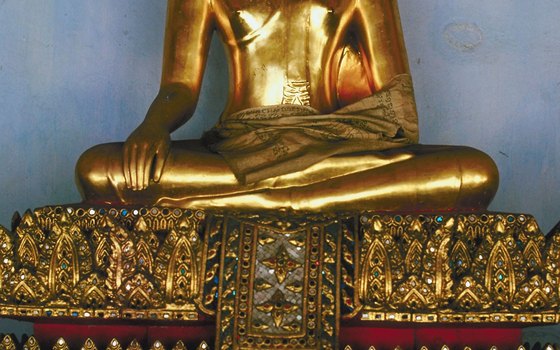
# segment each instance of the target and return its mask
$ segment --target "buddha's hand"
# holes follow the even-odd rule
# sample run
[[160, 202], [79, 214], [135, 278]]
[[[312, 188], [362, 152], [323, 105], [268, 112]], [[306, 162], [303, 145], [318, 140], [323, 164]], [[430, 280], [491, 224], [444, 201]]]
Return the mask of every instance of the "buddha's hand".
[[146, 189], [150, 181], [159, 182], [162, 175], [165, 163], [170, 147], [170, 133], [164, 128], [143, 123], [136, 129], [132, 133], [125, 142], [123, 152], [123, 168], [126, 186], [130, 189], [137, 191]]

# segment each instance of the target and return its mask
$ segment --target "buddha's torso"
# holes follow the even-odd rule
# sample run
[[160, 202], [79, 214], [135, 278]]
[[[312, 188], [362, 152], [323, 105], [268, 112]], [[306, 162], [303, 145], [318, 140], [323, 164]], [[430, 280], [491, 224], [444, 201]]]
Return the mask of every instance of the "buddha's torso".
[[281, 104], [305, 104], [321, 111], [333, 110], [337, 105], [335, 88], [336, 68], [340, 60], [340, 49], [343, 44], [352, 12], [353, 0], [337, 0], [327, 3], [315, 0], [215, 0], [213, 6], [217, 19], [217, 26], [226, 44], [229, 55], [231, 78], [230, 100], [226, 109], [225, 115], [247, 108]]

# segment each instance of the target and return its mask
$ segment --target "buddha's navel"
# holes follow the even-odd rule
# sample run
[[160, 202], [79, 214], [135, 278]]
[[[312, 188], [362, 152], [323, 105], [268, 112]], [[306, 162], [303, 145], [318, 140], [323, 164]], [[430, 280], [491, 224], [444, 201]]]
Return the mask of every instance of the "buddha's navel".
[[310, 93], [309, 95], [310, 83], [306, 80], [287, 80], [284, 85], [283, 90], [283, 95], [282, 104], [286, 104], [303, 105], [307, 106], [310, 105]]

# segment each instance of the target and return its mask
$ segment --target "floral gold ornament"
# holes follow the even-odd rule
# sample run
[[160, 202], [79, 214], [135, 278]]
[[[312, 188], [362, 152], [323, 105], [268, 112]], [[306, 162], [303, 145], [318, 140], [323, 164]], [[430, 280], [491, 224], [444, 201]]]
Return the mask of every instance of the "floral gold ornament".
[[92, 339], [88, 338], [85, 342], [83, 347], [81, 348], [84, 350], [97, 350], [97, 348], [95, 344]]
[[163, 350], [165, 349], [161, 341], [157, 340], [156, 340], [150, 348], [150, 350]]
[[70, 350], [69, 347], [66, 342], [64, 338], [62, 338], [62, 337], [58, 339], [53, 347], [53, 350]]
[[115, 338], [113, 338], [109, 343], [107, 346], [107, 350], [122, 350], [122, 347], [118, 340]]
[[183, 341], [179, 340], [181, 341], [178, 341], [172, 349], [173, 350], [187, 350], [187, 348], [183, 342]]
[[40, 348], [39, 344], [37, 340], [34, 336], [31, 336], [25, 341], [24, 346], [24, 350], [40, 350]]
[[2, 349], [7, 350], [16, 350], [16, 346], [14, 340], [9, 335], [5, 335], [2, 340], [1, 347]]
[[142, 350], [142, 346], [140, 345], [136, 339], [134, 339], [129, 345], [126, 349], [129, 350]]

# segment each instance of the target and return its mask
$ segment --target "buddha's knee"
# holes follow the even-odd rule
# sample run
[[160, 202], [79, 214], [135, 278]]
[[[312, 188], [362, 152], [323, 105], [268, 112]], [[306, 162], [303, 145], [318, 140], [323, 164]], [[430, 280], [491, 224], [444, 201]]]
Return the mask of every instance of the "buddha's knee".
[[461, 186], [459, 195], [457, 201], [457, 206], [464, 208], [486, 208], [490, 203], [497, 191], [499, 183], [499, 174], [497, 166], [490, 156], [481, 151], [472, 148], [464, 147], [461, 152], [462, 154], [459, 161], [461, 170]]
[[92, 199], [107, 194], [106, 190], [109, 185], [109, 169], [113, 167], [110, 163], [115, 163], [117, 156], [121, 153], [119, 144], [102, 144], [93, 147], [84, 152], [80, 157], [76, 165], [75, 172], [76, 183], [84, 199]]

